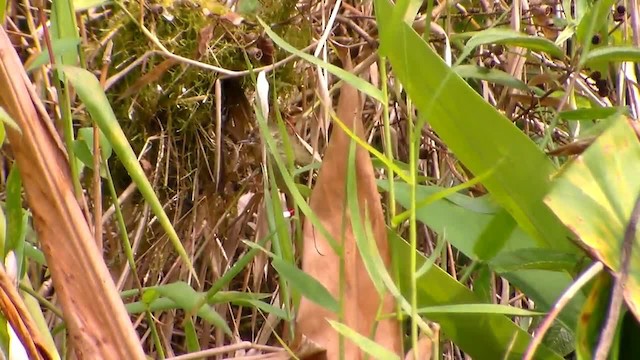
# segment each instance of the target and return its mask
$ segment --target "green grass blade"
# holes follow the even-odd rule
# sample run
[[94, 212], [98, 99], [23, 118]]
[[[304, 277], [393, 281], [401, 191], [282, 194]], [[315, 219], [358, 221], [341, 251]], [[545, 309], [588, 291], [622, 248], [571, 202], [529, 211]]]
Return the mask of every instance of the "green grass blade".
[[328, 320], [328, 321], [333, 328], [356, 345], [362, 350], [374, 358], [380, 360], [400, 360], [399, 356], [373, 341], [363, 336], [357, 332], [343, 324], [339, 322]]
[[165, 231], [178, 254], [193, 275], [197, 279], [193, 266], [178, 236], [154, 191], [117, 120], [115, 115], [97, 79], [88, 71], [80, 68], [68, 66], [60, 66], [76, 90], [80, 98], [96, 123], [107, 138], [113, 149], [135, 183]]

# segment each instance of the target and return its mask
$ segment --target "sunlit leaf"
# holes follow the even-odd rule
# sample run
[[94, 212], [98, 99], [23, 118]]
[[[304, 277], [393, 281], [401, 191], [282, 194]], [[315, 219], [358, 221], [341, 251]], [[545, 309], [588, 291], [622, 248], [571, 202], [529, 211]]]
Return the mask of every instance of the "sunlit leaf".
[[589, 51], [588, 53], [584, 58], [585, 65], [589, 65], [594, 63], [611, 62], [640, 62], [640, 49], [632, 46], [605, 46]]
[[[597, 259], [616, 272], [620, 271], [621, 246], [632, 209], [640, 192], [640, 167], [631, 165], [640, 163], [640, 146], [636, 133], [623, 115], [610, 123], [608, 127], [585, 152], [560, 171], [552, 189], [545, 201], [561, 220], [570, 228]], [[631, 310], [640, 318], [640, 246], [638, 242], [640, 236], [636, 235], [630, 259], [629, 277], [624, 285], [625, 298]]]

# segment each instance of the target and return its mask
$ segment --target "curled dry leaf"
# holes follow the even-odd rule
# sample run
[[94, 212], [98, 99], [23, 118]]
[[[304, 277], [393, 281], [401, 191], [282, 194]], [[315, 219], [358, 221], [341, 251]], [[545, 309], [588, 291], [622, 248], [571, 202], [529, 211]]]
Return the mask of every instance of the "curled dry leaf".
[[[376, 324], [376, 315], [381, 304], [383, 313], [394, 312], [394, 299], [388, 295], [381, 300], [368, 274], [358, 251], [347, 205], [346, 183], [350, 138], [340, 127], [335, 126], [314, 188], [310, 197], [310, 207], [330, 235], [342, 246], [344, 254], [344, 303], [342, 323], [363, 335], [369, 337]], [[357, 146], [355, 160], [358, 202], [361, 214], [367, 213], [379, 252], [387, 266], [391, 263], [385, 223], [375, 177], [369, 154], [364, 148]], [[302, 258], [302, 269], [324, 285], [337, 300], [340, 293], [340, 257], [333, 250], [328, 241], [307, 219], [304, 224], [304, 246]], [[325, 356], [312, 358], [339, 359], [339, 334], [328, 324], [327, 319], [336, 319], [337, 315], [303, 298], [300, 304], [297, 320], [297, 338], [303, 337], [326, 350]], [[337, 115], [359, 138], [365, 138], [361, 116], [363, 104], [356, 89], [345, 83], [340, 92]], [[378, 321], [373, 340], [399, 355], [402, 351], [400, 325], [394, 317]], [[345, 359], [361, 359], [363, 354], [357, 346], [345, 339], [344, 352]], [[353, 70], [348, 54], [343, 60], [344, 70]]]

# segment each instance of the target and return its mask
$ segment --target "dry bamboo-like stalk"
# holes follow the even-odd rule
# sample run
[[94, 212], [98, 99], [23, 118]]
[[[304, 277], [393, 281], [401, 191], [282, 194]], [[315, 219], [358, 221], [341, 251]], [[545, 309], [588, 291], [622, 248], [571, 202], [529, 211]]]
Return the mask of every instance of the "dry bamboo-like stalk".
[[0, 104], [20, 127], [21, 132], [7, 126], [7, 133], [23, 182], [27, 199], [33, 215], [35, 229], [52, 275], [53, 282], [61, 304], [75, 354], [81, 359], [145, 359], [139, 340], [104, 262], [97, 248], [87, 222], [74, 195], [67, 156], [59, 137], [25, 73], [23, 66], [4, 29], [0, 29]]

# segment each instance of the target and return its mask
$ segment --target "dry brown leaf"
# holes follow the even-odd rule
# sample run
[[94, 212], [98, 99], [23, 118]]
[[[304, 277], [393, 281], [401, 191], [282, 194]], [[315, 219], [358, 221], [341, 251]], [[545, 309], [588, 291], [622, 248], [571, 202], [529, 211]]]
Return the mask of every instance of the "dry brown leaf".
[[[376, 322], [376, 316], [381, 300], [368, 274], [358, 251], [352, 229], [350, 215], [346, 205], [346, 178], [348, 162], [347, 156], [351, 140], [345, 132], [335, 125], [314, 189], [311, 194], [309, 205], [322, 224], [337, 242], [341, 243], [344, 250], [344, 318], [340, 320], [347, 326], [365, 336], [369, 337]], [[359, 205], [363, 219], [366, 208], [378, 249], [386, 265], [391, 264], [383, 211], [369, 154], [364, 148], [357, 146], [355, 162]], [[302, 258], [302, 269], [315, 278], [327, 288], [336, 299], [340, 296], [340, 258], [332, 249], [327, 240], [307, 219], [304, 224], [304, 246]], [[326, 350], [325, 359], [339, 359], [339, 335], [325, 319], [337, 319], [337, 315], [303, 298], [301, 302], [297, 318], [297, 332]], [[337, 115], [359, 138], [365, 138], [361, 116], [363, 104], [356, 89], [345, 83], [340, 92]], [[395, 317], [378, 321], [374, 340], [397, 354], [401, 354], [402, 350], [400, 326]], [[345, 340], [344, 359], [360, 359], [364, 356], [355, 344]], [[394, 302], [391, 296], [385, 296], [381, 309], [385, 313], [394, 312]], [[351, 61], [347, 54], [342, 61], [346, 71], [352, 70]]]
[[4, 267], [0, 265], [0, 309], [4, 317], [11, 326], [18, 337], [30, 359], [52, 359], [53, 357], [49, 354], [46, 346], [39, 333], [39, 331], [28, 310], [9, 275], [5, 271]]
[[[420, 359], [431, 359], [433, 350], [433, 343], [432, 339], [427, 336], [423, 335], [418, 341], [417, 346], [418, 351], [417, 354]], [[405, 356], [405, 360], [414, 360], [415, 354], [414, 356], [415, 350], [413, 347]]]
[[75, 354], [80, 359], [144, 359], [144, 354], [125, 308], [95, 242], [73, 191], [67, 157], [58, 135], [26, 74], [18, 56], [5, 31], [0, 26], [0, 84], [4, 84], [0, 96], [0, 104], [20, 127], [21, 132], [9, 127], [5, 128], [19, 168], [28, 202], [33, 214], [34, 226], [52, 276], [53, 282], [63, 310], [64, 318]]

